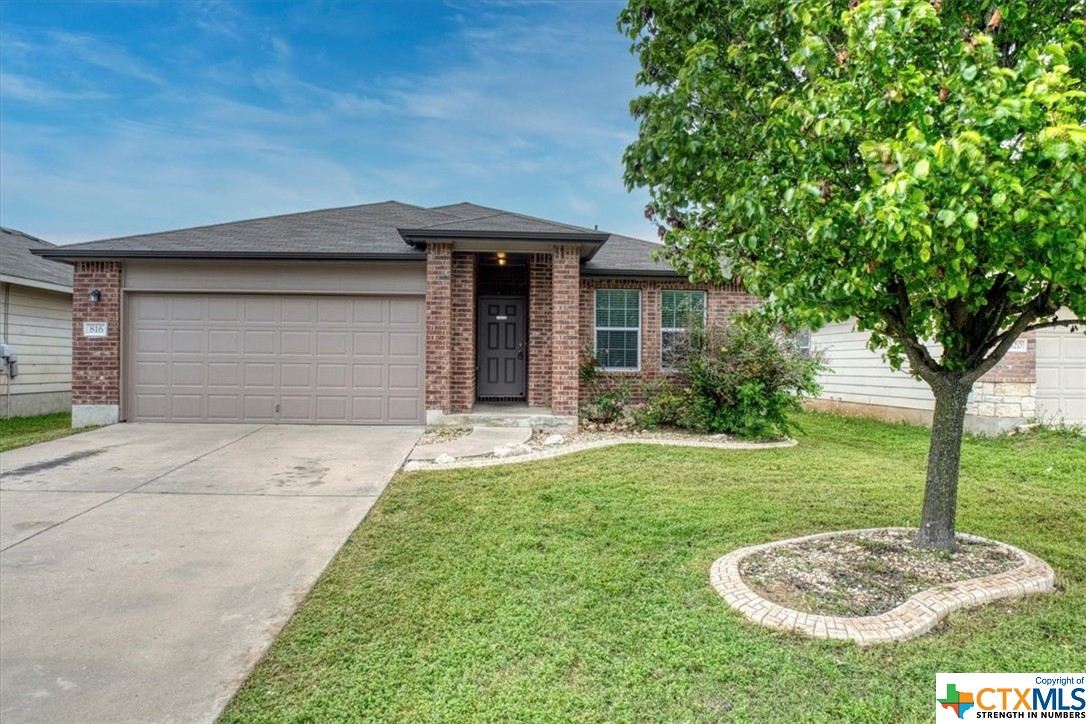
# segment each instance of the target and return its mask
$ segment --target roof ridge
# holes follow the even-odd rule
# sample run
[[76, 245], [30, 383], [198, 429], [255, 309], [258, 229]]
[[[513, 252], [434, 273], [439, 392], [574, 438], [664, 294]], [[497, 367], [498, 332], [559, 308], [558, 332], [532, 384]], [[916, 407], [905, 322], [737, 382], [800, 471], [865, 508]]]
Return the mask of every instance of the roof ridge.
[[199, 225], [157, 232], [148, 232], [129, 234], [122, 236], [90, 240], [64, 246], [74, 248], [85, 244], [120, 241], [149, 236], [158, 236], [238, 225], [258, 221], [266, 221], [276, 219], [283, 219], [322, 213], [381, 206], [390, 204], [435, 213], [440, 213], [424, 207], [389, 199], [384, 201], [327, 208], [257, 217], [253, 218]]
[[0, 225], [0, 231], [5, 232], [9, 234], [16, 235], [54, 247], [58, 245], [20, 230]]

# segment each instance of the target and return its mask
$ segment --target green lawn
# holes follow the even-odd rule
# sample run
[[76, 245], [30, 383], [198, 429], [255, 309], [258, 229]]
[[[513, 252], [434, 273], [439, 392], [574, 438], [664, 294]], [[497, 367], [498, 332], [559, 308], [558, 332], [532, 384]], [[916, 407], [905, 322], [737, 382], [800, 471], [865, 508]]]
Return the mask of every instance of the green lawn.
[[928, 433], [926, 429], [806, 414], [797, 449], [726, 451], [637, 446], [591, 451], [551, 461], [498, 468], [399, 475], [335, 560], [223, 716], [224, 722], [389, 720], [674, 721], [931, 721], [937, 671], [1083, 671], [1086, 658], [1086, 439], [1053, 434], [965, 442], [958, 529], [1025, 547], [1056, 568], [1059, 592], [960, 612], [922, 639], [872, 649], [775, 633], [748, 623], [725, 605], [708, 583], [708, 566], [720, 555], [739, 546], [833, 529], [917, 524]]
[[63, 437], [87, 430], [85, 429], [71, 429], [71, 413], [63, 412], [37, 416], [0, 419], [0, 452]]

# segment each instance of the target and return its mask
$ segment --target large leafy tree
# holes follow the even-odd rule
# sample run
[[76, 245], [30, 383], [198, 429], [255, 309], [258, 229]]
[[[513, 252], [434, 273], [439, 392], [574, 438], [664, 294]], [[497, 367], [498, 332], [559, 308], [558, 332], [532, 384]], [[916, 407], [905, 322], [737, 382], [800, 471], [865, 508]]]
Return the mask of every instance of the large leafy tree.
[[658, 222], [671, 264], [699, 279], [738, 277], [792, 325], [811, 326], [853, 318], [896, 367], [904, 364], [932, 387], [935, 407], [924, 501], [916, 545], [953, 551], [960, 448], [968, 397], [974, 383], [1000, 360], [1023, 331], [1073, 322], [1055, 317], [1061, 306], [1086, 315], [1086, 0], [632, 0], [618, 20], [642, 63], [637, 81], [647, 90], [630, 104], [640, 132], [625, 154], [627, 185], [648, 187], [652, 199], [646, 213]]

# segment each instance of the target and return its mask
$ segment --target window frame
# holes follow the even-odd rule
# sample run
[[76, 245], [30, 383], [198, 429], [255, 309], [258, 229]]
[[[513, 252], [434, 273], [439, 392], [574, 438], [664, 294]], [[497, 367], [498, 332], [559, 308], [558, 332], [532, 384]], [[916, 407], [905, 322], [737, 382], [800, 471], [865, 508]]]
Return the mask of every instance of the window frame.
[[[593, 349], [598, 363], [601, 362], [599, 352], [599, 332], [636, 332], [637, 340], [636, 367], [610, 367], [599, 364], [599, 370], [606, 372], [631, 373], [640, 372], [642, 368], [642, 350], [644, 317], [642, 308], [643, 300], [641, 289], [617, 288], [596, 288], [593, 298], [594, 305], [593, 310]], [[635, 293], [637, 300], [637, 327], [620, 327], [600, 326], [597, 322], [597, 313], [601, 293], [615, 293], [613, 292]]]
[[689, 327], [665, 327], [663, 318], [664, 314], [664, 296], [669, 293], [692, 294], [700, 294], [702, 298], [702, 322], [703, 326], [707, 324], [708, 300], [706, 290], [698, 289], [662, 289], [660, 300], [660, 359], [661, 371], [669, 373], [676, 372], [681, 368], [667, 366], [665, 359], [664, 335], [667, 333], [684, 332], [688, 331]]

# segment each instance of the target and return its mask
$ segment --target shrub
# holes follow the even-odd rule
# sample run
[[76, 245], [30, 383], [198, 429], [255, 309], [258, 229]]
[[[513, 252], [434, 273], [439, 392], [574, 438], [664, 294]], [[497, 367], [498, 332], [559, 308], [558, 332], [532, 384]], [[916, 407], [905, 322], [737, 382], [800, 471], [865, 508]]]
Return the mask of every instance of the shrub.
[[793, 339], [763, 320], [752, 316], [735, 318], [730, 324], [692, 332], [675, 385], [658, 390], [651, 399], [647, 419], [652, 425], [671, 425], [711, 433], [726, 433], [745, 438], [767, 439], [787, 435], [792, 428], [788, 414], [799, 410], [801, 400], [820, 392], [815, 377], [823, 367], [820, 355], [803, 353]]
[[630, 387], [629, 382], [624, 382], [612, 389], [601, 389], [598, 359], [592, 350], [587, 350], [579, 370], [580, 385], [590, 393], [591, 401], [580, 406], [580, 417], [591, 422], [602, 424], [610, 424], [619, 421], [629, 411]]

